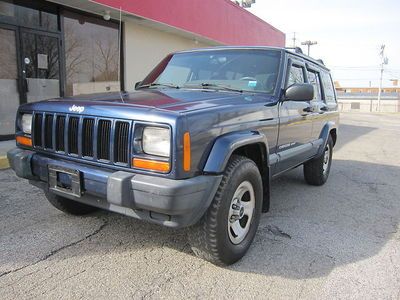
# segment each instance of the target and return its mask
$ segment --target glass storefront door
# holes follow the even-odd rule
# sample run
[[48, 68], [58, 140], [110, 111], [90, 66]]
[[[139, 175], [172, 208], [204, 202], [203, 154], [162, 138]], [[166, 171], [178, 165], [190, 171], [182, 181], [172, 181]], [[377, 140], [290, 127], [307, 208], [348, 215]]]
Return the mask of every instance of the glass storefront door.
[[[15, 119], [17, 108], [21, 103], [32, 102], [59, 97], [60, 93], [60, 44], [58, 35], [45, 33], [8, 26], [4, 26], [0, 28], [0, 89], [0, 138], [14, 134], [15, 128]], [[20, 43], [17, 42], [19, 37]]]
[[5, 136], [13, 134], [15, 130], [15, 118], [17, 107], [19, 106], [20, 100], [18, 74], [17, 43], [17, 33], [15, 29], [11, 29], [11, 27], [0, 27], [0, 95], [0, 136]]
[[60, 40], [62, 35], [59, 25], [59, 16], [56, 8], [31, 1], [0, 0], [0, 140], [13, 138], [15, 130], [15, 118], [17, 109], [20, 104], [58, 97], [62, 94], [62, 79], [60, 71]]
[[30, 31], [22, 30], [21, 32], [22, 64], [23, 96], [27, 102], [34, 102], [52, 98], [56, 98], [60, 96], [60, 57], [59, 52], [60, 48], [59, 37], [54, 34], [45, 34], [40, 32], [29, 30]]
[[61, 5], [41, 0], [32, 1], [20, 0], [0, 0], [0, 140], [12, 138], [15, 130], [15, 117], [17, 109], [20, 104], [52, 98], [92, 93], [117, 91], [121, 90], [120, 73], [120, 30], [118, 22], [105, 20], [99, 16], [77, 11], [72, 11]]

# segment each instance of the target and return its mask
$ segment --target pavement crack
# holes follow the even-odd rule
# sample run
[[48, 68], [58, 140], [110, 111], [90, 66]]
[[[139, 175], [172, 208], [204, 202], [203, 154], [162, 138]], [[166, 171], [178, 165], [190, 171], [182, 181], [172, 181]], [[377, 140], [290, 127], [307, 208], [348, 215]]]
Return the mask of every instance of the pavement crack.
[[283, 231], [278, 227], [274, 225], [267, 225], [265, 228], [268, 232], [275, 236], [291, 239], [293, 237], [287, 233]]
[[97, 229], [91, 233], [87, 235], [81, 239], [78, 240], [63, 246], [52, 251], [41, 258], [30, 264], [28, 264], [12, 270], [6, 271], [0, 274], [0, 278], [1, 278], [7, 275], [18, 272], [24, 269], [29, 267], [34, 266], [48, 259], [63, 250], [74, 246], [96, 235], [103, 230], [108, 223], [107, 221], [103, 221], [105, 222]]

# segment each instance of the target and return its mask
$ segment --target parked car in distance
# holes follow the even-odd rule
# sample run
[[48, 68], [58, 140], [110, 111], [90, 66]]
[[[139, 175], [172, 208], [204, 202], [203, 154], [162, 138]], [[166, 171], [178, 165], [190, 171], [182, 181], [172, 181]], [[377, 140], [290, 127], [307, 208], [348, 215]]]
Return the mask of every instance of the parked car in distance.
[[189, 238], [193, 251], [199, 256], [216, 264], [225, 265], [231, 264], [242, 258], [250, 246], [256, 233], [261, 214], [269, 209], [271, 179], [298, 166], [303, 166], [305, 181], [312, 185], [322, 185], [327, 181], [332, 163], [332, 152], [337, 139], [339, 117], [334, 89], [329, 71], [322, 62], [288, 49], [264, 47], [219, 47], [178, 52], [168, 55], [144, 80], [136, 84], [135, 91], [55, 99], [22, 105], [17, 112], [16, 137], [17, 147], [8, 153], [10, 164], [18, 176], [29, 179], [31, 184], [41, 187], [50, 203], [63, 212], [78, 215], [86, 214], [100, 208], [172, 228], [189, 227]]

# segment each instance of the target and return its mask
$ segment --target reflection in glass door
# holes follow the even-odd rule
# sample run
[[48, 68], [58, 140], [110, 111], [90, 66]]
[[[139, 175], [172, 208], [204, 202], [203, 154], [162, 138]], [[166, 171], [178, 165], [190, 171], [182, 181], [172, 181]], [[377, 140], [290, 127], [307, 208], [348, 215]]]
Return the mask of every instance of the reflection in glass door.
[[60, 96], [60, 73], [59, 50], [59, 38], [51, 35], [46, 35], [32, 31], [23, 31], [21, 34], [22, 49], [23, 81], [23, 86], [26, 102], [34, 102], [52, 98], [56, 98]]
[[0, 100], [0, 137], [14, 134], [15, 130], [15, 115], [20, 102], [20, 98], [18, 88], [18, 67], [17, 58], [16, 35], [16, 31], [11, 29], [2, 28], [0, 26]]

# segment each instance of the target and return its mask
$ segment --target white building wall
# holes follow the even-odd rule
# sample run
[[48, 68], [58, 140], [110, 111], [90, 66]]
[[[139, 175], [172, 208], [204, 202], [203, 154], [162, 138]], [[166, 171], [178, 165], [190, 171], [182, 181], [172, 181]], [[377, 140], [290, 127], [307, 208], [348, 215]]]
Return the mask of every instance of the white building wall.
[[126, 21], [124, 24], [124, 34], [125, 82], [125, 89], [129, 91], [133, 89], [136, 82], [143, 80], [146, 75], [169, 53], [180, 50], [213, 46], [213, 44], [208, 44], [199, 42], [195, 43], [195, 38], [192, 39], [179, 36], [175, 34], [169, 33], [132, 22]]
[[[349, 112], [353, 111], [358, 112], [378, 112], [378, 101], [374, 99], [350, 99], [338, 98], [338, 105], [340, 112]], [[380, 111], [383, 112], [400, 112], [400, 100], [391, 100], [385, 99], [381, 100]]]

